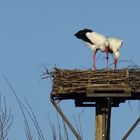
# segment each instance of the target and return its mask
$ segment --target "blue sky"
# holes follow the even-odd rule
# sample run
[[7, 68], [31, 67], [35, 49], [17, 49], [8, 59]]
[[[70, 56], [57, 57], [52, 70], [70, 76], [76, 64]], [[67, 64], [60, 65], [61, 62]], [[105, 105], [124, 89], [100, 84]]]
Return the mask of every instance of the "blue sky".
[[[139, 55], [140, 49], [139, 45], [140, 35], [140, 27], [139, 29], [140, 21], [140, 1], [136, 0], [131, 1], [125, 0], [119, 0], [115, 1], [109, 0], [104, 1], [98, 0], [88, 0], [84, 1], [78, 0], [77, 1], [73, 0], [69, 1], [63, 0], [58, 1], [54, 0], [0, 0], [0, 76], [0, 90], [2, 95], [6, 97], [7, 103], [12, 109], [14, 117], [14, 123], [10, 132], [10, 140], [15, 139], [25, 140], [25, 136], [23, 128], [23, 118], [16, 100], [2, 76], [4, 73], [14, 88], [18, 96], [22, 101], [25, 96], [31, 104], [34, 111], [38, 119], [47, 140], [52, 139], [51, 132], [47, 116], [49, 114], [54, 122], [56, 122], [56, 114], [55, 110], [49, 101], [49, 97], [51, 90], [51, 85], [50, 81], [41, 80], [40, 76], [43, 70], [43, 65], [45, 65], [49, 68], [53, 68], [55, 65], [61, 68], [68, 68], [72, 69], [75, 68], [84, 69], [91, 68], [92, 64], [92, 55], [91, 50], [85, 47], [82, 42], [74, 37], [74, 33], [83, 28], [90, 28], [98, 32], [108, 36], [118, 37], [124, 40], [124, 44], [121, 50], [120, 60], [130, 60], [140, 66]], [[121, 139], [129, 127], [130, 127], [140, 114], [140, 106], [138, 101], [131, 101], [132, 111], [130, 108], [128, 102], [121, 104], [119, 108], [114, 108], [112, 112], [112, 118], [111, 139], [116, 140]], [[84, 139], [93, 139], [94, 135], [94, 116], [95, 110], [91, 108], [85, 108], [81, 118], [84, 134]], [[74, 124], [73, 115], [81, 112], [83, 108], [74, 108], [74, 101], [66, 101], [61, 103], [62, 108]], [[137, 128], [127, 140], [139, 140], [139, 135], [140, 127]], [[105, 56], [101, 55], [97, 62], [97, 67], [102, 69], [105, 65]], [[123, 62], [118, 65], [118, 68], [126, 67], [132, 63]], [[75, 139], [72, 135], [70, 139]], [[112, 63], [112, 59], [110, 59], [110, 64]]]

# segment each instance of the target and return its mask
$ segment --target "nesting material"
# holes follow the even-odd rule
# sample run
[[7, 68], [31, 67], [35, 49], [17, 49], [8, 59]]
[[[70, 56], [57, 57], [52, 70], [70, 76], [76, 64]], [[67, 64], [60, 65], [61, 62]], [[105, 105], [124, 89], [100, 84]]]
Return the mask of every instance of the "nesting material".
[[135, 92], [139, 90], [140, 88], [140, 69], [138, 68], [127, 69], [115, 70], [104, 70], [106, 69], [98, 70], [82, 70], [74, 69], [76, 70], [62, 69], [54, 68], [54, 70], [50, 72], [47, 69], [44, 75], [44, 78], [47, 78], [49, 75], [52, 79], [52, 90], [51, 94], [54, 96], [58, 96], [62, 94], [74, 94], [83, 93], [87, 92], [87, 88], [91, 87], [98, 88], [104, 88], [109, 87], [107, 88], [127, 87], [125, 88], [130, 87], [132, 90], [132, 92]]

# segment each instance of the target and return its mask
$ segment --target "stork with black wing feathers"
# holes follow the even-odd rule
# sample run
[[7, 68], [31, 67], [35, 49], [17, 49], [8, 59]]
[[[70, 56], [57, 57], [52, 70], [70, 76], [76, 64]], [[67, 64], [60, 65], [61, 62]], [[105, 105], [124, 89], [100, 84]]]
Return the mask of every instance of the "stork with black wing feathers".
[[108, 67], [108, 55], [109, 53], [113, 53], [114, 59], [114, 68], [115, 70], [117, 65], [117, 61], [118, 59], [120, 54], [119, 50], [122, 45], [123, 41], [119, 39], [111, 37], [107, 37], [103, 35], [93, 31], [90, 29], [85, 29], [81, 30], [76, 33], [75, 32], [75, 36], [79, 39], [83, 40], [88, 47], [92, 49], [93, 53], [93, 68], [95, 71], [96, 67], [96, 54], [99, 49], [102, 52], [106, 52], [107, 65]]

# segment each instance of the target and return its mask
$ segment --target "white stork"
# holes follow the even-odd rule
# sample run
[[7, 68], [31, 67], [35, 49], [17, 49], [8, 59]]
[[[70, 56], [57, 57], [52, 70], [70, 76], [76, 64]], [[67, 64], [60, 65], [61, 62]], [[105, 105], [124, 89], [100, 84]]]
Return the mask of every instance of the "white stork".
[[116, 38], [108, 38], [105, 36], [93, 31], [89, 29], [84, 29], [82, 30], [81, 30], [76, 33], [75, 32], [75, 36], [79, 39], [83, 40], [87, 46], [93, 50], [93, 68], [96, 69], [96, 54], [98, 50], [103, 51], [101, 52], [106, 52], [107, 58], [106, 56], [107, 62], [107, 66], [108, 64], [108, 53], [113, 53], [114, 55], [114, 60], [115, 70], [116, 68], [117, 61], [119, 57], [119, 50], [122, 44], [122, 40], [120, 40]]

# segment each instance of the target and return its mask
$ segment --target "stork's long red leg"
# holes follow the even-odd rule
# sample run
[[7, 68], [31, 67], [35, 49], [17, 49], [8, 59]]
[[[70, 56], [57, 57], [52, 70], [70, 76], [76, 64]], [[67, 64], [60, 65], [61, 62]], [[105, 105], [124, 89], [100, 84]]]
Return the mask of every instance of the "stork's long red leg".
[[114, 68], [116, 71], [117, 65], [117, 59], [114, 59]]
[[109, 59], [108, 55], [109, 51], [108, 47], [105, 47], [106, 54], [107, 66], [108, 69], [108, 57]]
[[96, 70], [96, 51], [93, 51], [93, 69]]

